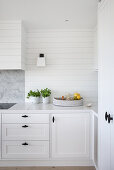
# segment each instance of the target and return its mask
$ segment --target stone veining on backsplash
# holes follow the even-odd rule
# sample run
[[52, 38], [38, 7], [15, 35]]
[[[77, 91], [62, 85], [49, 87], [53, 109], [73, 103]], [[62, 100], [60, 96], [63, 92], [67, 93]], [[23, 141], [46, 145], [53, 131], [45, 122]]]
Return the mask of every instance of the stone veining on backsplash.
[[5, 102], [12, 103], [17, 103], [24, 102], [25, 100], [25, 72], [21, 70], [3, 70], [1, 71], [0, 72], [0, 103], [7, 103]]

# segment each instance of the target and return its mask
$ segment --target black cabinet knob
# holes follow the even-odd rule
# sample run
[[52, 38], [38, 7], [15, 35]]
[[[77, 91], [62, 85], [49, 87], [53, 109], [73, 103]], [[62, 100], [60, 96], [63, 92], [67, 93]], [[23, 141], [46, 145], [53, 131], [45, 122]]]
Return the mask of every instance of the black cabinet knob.
[[26, 128], [29, 126], [25, 125], [21, 127]]
[[53, 123], [54, 123], [55, 120], [54, 115], [52, 119]]
[[27, 146], [29, 144], [25, 142], [26, 143], [22, 143], [22, 145]]
[[26, 115], [21, 116], [24, 118], [25, 118], [29, 117]]
[[105, 120], [107, 121], [108, 120], [108, 116], [109, 116], [106, 111], [105, 116]]

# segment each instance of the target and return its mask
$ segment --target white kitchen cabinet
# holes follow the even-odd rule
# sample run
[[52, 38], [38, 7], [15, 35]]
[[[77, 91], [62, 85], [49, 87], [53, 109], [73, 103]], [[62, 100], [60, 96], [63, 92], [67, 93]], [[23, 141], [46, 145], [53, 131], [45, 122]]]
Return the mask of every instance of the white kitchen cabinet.
[[93, 135], [94, 139], [93, 143], [93, 147], [94, 153], [93, 151], [94, 155], [94, 162], [96, 167], [98, 167], [98, 118], [95, 114], [93, 117], [94, 118], [93, 122], [94, 120], [93, 125], [94, 123], [93, 129], [94, 127], [93, 131], [94, 131]]
[[80, 113], [72, 114], [68, 113], [70, 114], [53, 114], [52, 117], [52, 158], [57, 158], [59, 159], [64, 158], [73, 159], [80, 158], [89, 159], [90, 155], [90, 129], [89, 131], [90, 123], [90, 117], [89, 113]]
[[14, 113], [10, 112], [11, 113], [2, 113], [2, 151], [1, 156], [2, 154], [1, 160], [5, 160], [5, 163], [10, 160], [16, 160], [17, 162], [20, 160], [34, 160], [38, 160], [40, 164], [46, 164], [49, 166], [56, 165], [60, 165], [66, 166], [65, 162], [69, 159], [69, 166], [72, 165], [79, 166], [77, 165], [89, 166], [93, 165], [92, 156], [91, 134], [92, 130], [91, 125], [92, 125], [91, 121], [91, 117], [92, 111], [74, 111], [70, 110], [66, 112], [64, 110], [60, 112], [59, 110], [52, 112], [55, 112], [50, 114], [51, 110], [47, 110], [48, 113], [45, 112], [41, 114], [36, 112], [34, 113], [31, 112], [27, 113], [27, 111], [22, 112], [18, 111]]
[[48, 160], [49, 154], [49, 141], [4, 141], [2, 144], [2, 158], [5, 159], [32, 159], [30, 160], [35, 159], [42, 159], [47, 158]]
[[32, 159], [48, 159], [49, 157], [49, 114], [20, 114], [16, 113], [18, 114], [2, 114], [2, 159]]
[[1, 153], [2, 155], [1, 147], [2, 149], [1, 143], [2, 145], [2, 141], [1, 128], [1, 113], [0, 115], [0, 160], [1, 158]]
[[0, 69], [6, 70], [15, 69], [20, 69], [24, 70], [25, 68], [25, 31], [23, 25], [21, 21], [0, 21]]

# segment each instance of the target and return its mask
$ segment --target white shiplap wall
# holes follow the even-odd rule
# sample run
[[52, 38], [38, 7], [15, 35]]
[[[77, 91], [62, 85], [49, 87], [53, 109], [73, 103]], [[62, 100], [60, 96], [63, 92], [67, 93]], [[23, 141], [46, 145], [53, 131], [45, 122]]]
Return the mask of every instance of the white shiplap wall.
[[[68, 94], [72, 94], [75, 92], [79, 92], [84, 98], [86, 102], [97, 102], [97, 74], [94, 70], [94, 30], [31, 30], [27, 32], [27, 52], [26, 65], [25, 82], [26, 96], [30, 89], [39, 89], [49, 87], [52, 91], [52, 97], [62, 95]], [[46, 57], [46, 67], [42, 68], [38, 68], [36, 65], [37, 61], [37, 57], [40, 53], [44, 53]]]

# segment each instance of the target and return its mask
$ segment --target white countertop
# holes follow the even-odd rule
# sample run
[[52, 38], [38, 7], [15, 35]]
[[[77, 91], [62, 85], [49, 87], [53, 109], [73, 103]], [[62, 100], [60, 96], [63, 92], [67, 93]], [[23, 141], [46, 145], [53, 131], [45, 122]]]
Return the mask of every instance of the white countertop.
[[65, 107], [55, 106], [52, 104], [41, 104], [25, 103], [19, 103], [21, 104], [17, 104], [10, 108], [11, 109], [5, 110], [0, 110], [0, 113], [18, 113], [16, 112], [21, 113], [58, 113], [62, 112], [66, 113], [70, 111], [71, 112], [73, 113], [78, 111], [79, 112], [83, 112], [94, 111], [97, 115], [97, 106], [89, 107], [84, 106], [76, 107]]

